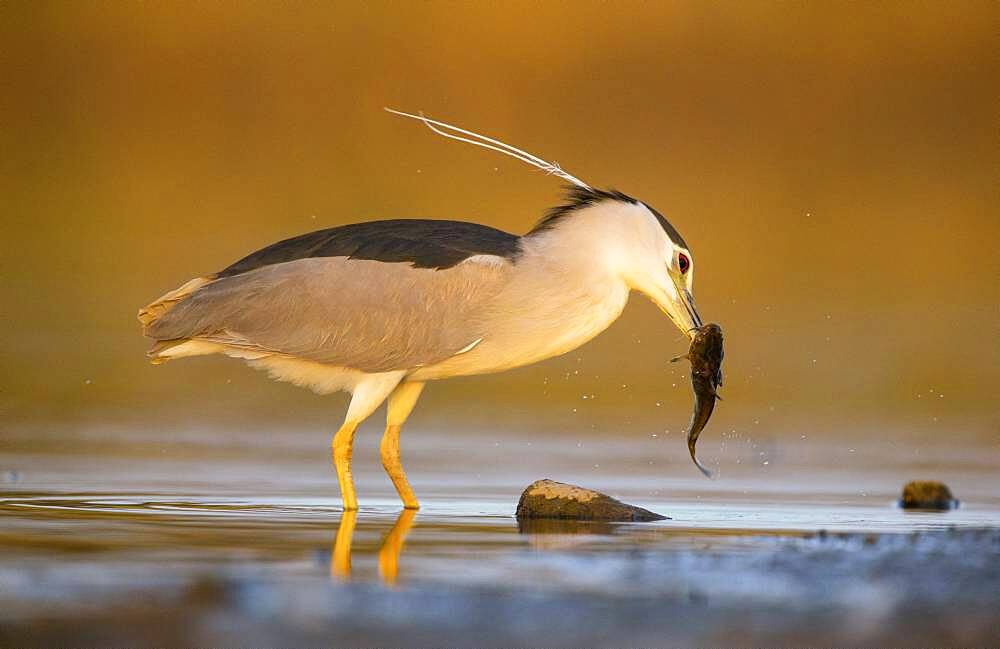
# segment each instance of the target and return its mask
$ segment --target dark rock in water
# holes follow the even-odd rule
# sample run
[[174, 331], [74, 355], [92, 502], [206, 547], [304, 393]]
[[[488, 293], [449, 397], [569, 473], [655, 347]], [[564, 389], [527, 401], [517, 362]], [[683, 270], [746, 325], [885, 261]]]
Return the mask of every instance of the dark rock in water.
[[958, 507], [958, 501], [954, 499], [950, 490], [945, 484], [935, 481], [911, 481], [904, 486], [900, 505], [904, 509], [925, 509], [946, 510]]
[[624, 503], [599, 492], [573, 485], [543, 479], [530, 484], [522, 494], [519, 501], [516, 514], [518, 519], [561, 519], [628, 522], [664, 520], [669, 518], [650, 511]]

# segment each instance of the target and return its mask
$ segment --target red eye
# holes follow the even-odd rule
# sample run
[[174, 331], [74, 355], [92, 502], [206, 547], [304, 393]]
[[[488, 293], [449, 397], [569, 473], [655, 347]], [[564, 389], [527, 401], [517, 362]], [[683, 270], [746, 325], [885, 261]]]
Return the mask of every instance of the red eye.
[[690, 266], [690, 262], [687, 256], [682, 253], [678, 253], [678, 263], [679, 269], [682, 274], [686, 274]]

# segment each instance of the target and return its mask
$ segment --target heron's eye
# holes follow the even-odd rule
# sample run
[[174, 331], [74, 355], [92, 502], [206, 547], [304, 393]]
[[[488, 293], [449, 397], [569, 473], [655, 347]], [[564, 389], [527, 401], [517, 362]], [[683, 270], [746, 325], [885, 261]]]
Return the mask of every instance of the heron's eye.
[[682, 253], [678, 253], [678, 266], [681, 274], [686, 274], [690, 266], [690, 262], [687, 256]]

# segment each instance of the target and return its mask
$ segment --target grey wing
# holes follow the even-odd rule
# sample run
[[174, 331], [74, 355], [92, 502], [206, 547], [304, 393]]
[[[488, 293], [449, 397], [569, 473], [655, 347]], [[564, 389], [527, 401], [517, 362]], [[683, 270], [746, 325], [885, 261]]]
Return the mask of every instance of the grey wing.
[[158, 340], [200, 339], [266, 354], [281, 354], [373, 373], [430, 365], [454, 355], [484, 336], [485, 323], [481, 316], [483, 306], [503, 287], [512, 265], [506, 260], [488, 255], [484, 264], [474, 258], [445, 270], [415, 268], [409, 264], [351, 259], [342, 257], [310, 258], [272, 265], [207, 283], [171, 308], [148, 327], [147, 334]]

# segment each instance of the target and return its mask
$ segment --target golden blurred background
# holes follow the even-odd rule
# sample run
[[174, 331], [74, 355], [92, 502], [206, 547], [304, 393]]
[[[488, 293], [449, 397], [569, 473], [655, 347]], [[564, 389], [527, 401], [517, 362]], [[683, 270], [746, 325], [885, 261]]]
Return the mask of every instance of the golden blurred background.
[[[16, 426], [83, 425], [189, 426], [205, 423], [336, 427], [346, 401], [275, 383], [227, 358], [200, 358], [151, 367], [135, 318], [136, 308], [192, 277], [214, 271], [272, 241], [322, 227], [383, 217], [463, 218], [522, 233], [561, 196], [557, 181], [511, 159], [437, 138], [418, 124], [383, 113], [383, 106], [418, 112], [491, 135], [554, 161], [596, 186], [617, 188], [656, 206], [685, 235], [698, 262], [695, 295], [704, 319], [722, 323], [727, 337], [725, 399], [711, 427], [763, 435], [942, 435], [1000, 442], [1000, 154], [1000, 12], [996, 3], [505, 2], [501, 3], [25, 2], [0, 4], [0, 196], [3, 281], [0, 287], [0, 435]], [[620, 321], [592, 343], [564, 357], [501, 375], [458, 379], [431, 386], [413, 418], [417, 425], [483, 429], [544, 424], [548, 430], [629, 436], [685, 425], [691, 404], [683, 369], [667, 362], [686, 347], [668, 321], [638, 295]]]

